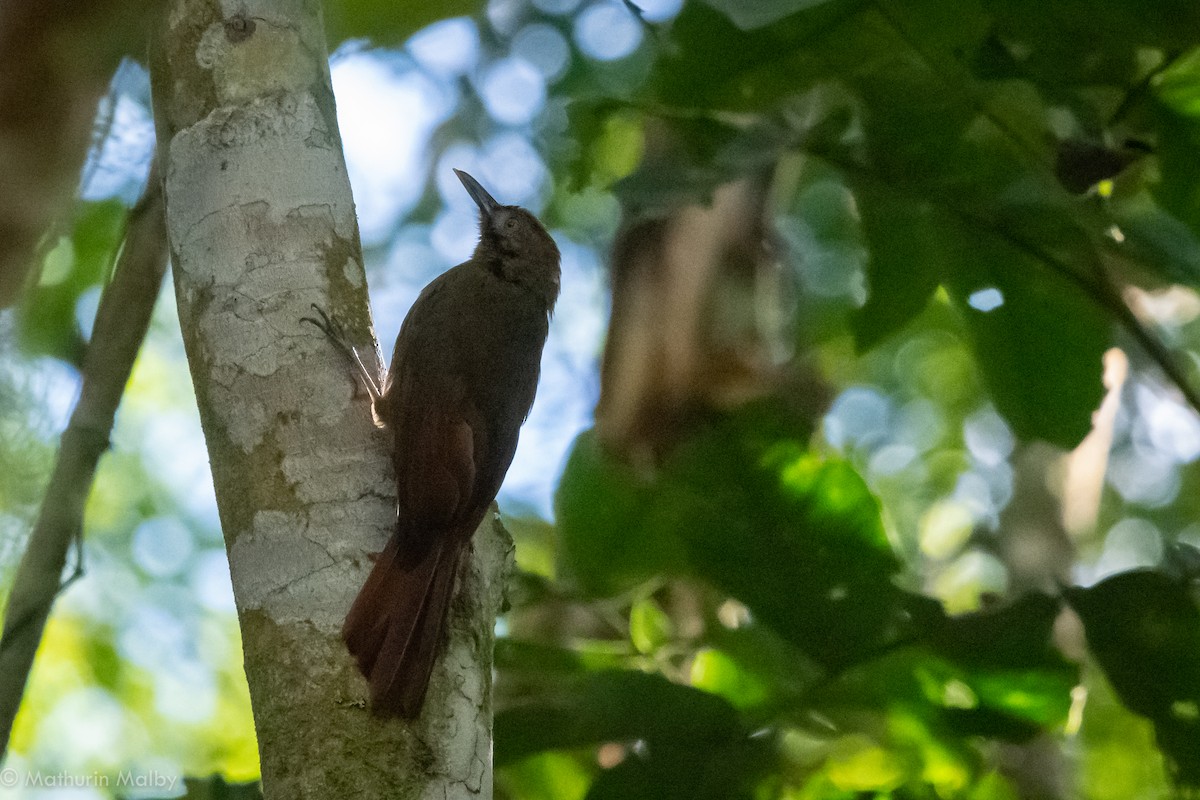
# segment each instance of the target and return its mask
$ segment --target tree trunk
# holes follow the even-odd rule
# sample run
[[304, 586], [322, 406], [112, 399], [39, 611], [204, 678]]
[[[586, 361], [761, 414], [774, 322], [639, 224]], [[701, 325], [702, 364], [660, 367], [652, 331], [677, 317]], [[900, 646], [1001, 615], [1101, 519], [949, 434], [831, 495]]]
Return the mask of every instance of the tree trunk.
[[261, 755], [265, 798], [400, 797], [473, 798], [491, 796], [491, 633], [511, 545], [497, 524], [486, 522], [460, 578], [460, 593], [451, 614], [450, 646], [436, 670], [423, 716], [413, 725], [377, 720], [364, 709], [365, 686], [339, 638], [340, 624], [376, 553], [395, 527], [395, 491], [386, 434], [373, 427], [367, 399], [356, 387], [339, 353], [315, 327], [300, 322], [315, 302], [339, 317], [369, 368], [378, 372], [379, 358], [371, 327], [356, 219], [337, 126], [318, 2], [314, 0], [171, 0], [151, 58], [155, 108], [164, 171], [167, 220], [180, 320], [210, 457], [242, 631], [245, 661]]

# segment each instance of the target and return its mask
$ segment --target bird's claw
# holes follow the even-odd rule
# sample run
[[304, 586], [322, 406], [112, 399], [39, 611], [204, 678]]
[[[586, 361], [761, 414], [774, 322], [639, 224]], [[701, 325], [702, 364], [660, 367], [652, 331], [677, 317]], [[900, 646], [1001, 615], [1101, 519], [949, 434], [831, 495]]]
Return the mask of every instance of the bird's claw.
[[320, 318], [302, 317], [300, 322], [308, 322], [316, 327], [341, 350], [349, 355], [354, 351], [342, 325], [338, 319], [330, 315], [316, 303], [312, 303], [311, 307]]
[[344, 339], [344, 332], [340, 324], [335, 318], [331, 318], [325, 310], [316, 303], [312, 303], [311, 307], [319, 317], [319, 319], [305, 316], [300, 319], [301, 322], [307, 322], [313, 325], [323, 332], [327, 337], [338, 339]]
[[363, 381], [367, 391], [373, 401], [379, 397], [379, 391], [372, 376], [366, 369], [337, 318], [330, 315], [316, 303], [312, 303], [311, 308], [315, 311], [317, 318], [304, 316], [299, 321], [309, 323], [318, 328], [343, 354], [354, 368]]

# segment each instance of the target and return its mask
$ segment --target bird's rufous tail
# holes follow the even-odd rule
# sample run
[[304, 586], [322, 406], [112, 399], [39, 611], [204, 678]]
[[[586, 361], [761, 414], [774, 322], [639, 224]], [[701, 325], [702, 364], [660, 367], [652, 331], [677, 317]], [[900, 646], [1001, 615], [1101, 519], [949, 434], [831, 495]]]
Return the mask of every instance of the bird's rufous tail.
[[369, 683], [372, 711], [379, 716], [397, 716], [414, 720], [420, 713], [434, 663], [440, 649], [462, 548], [446, 543], [436, 543], [417, 559], [406, 558], [400, 552], [399, 536], [393, 536], [379, 557], [346, 617], [342, 630], [343, 639]]

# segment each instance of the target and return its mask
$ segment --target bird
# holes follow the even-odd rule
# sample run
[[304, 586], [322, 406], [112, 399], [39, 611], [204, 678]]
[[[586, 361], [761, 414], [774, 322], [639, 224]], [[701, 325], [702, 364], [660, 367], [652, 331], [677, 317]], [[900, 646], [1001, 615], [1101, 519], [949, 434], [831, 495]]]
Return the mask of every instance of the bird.
[[533, 214], [520, 206], [499, 204], [472, 176], [456, 168], [454, 172], [478, 207], [480, 236], [471, 258], [441, 274], [423, 289], [401, 325], [383, 386], [379, 389], [337, 322], [314, 304], [319, 319], [303, 318], [320, 328], [351, 360], [371, 396], [375, 423], [391, 431], [398, 501], [396, 527], [345, 617], [341, 636], [369, 685], [372, 713], [412, 720], [420, 715], [432, 670], [441, 648], [458, 569], [473, 535], [495, 498], [515, 453], [520, 429], [534, 402], [543, 350], [560, 287], [560, 253], [551, 235]]

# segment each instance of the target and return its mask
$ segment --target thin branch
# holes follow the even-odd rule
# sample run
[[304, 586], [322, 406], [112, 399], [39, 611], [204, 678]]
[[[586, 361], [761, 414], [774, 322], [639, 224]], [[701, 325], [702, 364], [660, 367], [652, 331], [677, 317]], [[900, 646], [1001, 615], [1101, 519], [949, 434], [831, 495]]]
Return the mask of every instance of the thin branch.
[[[940, 62], [924, 49], [904, 24], [891, 13], [882, 2], [875, 0], [870, 4], [910, 49], [945, 87], [952, 92], [960, 92], [968, 98], [974, 110], [988, 121], [1031, 159], [1045, 167], [1051, 166], [1050, 159], [1043, 153], [1032, 147], [1028, 141], [1015, 130], [982, 99], [980, 89], [970, 80], [953, 77], [946, 63]], [[960, 58], [955, 57], [948, 61], [961, 73], [965, 69]]]
[[1155, 79], [1176, 64], [1183, 54], [1182, 52], [1172, 52], [1135, 84], [1128, 89], [1120, 103], [1111, 115], [1107, 123], [1110, 128], [1123, 121], [1129, 113], [1149, 92], [1153, 87]]
[[[1090, 275], [1077, 270], [1001, 225], [946, 198], [925, 194], [925, 199], [936, 201], [940, 209], [968, 226], [995, 236], [1079, 287], [1088, 298], [1124, 328], [1177, 388], [1196, 412], [1200, 414], [1200, 390], [1192, 384], [1178, 357], [1140, 321], [1117, 291], [1097, 258]], [[801, 147], [804, 152], [827, 163], [850, 176], [868, 180], [894, 193], [904, 195], [905, 191], [873, 171], [838, 158], [818, 149]]]
[[62, 580], [68, 551], [73, 543], [79, 548], [82, 533], [83, 511], [101, 454], [107, 449], [117, 408], [149, 325], [151, 313], [161, 285], [167, 259], [166, 236], [161, 186], [156, 167], [152, 167], [146, 192], [129, 216], [124, 244], [111, 279], [102, 296], [90, 343], [83, 363], [81, 395], [63, 436], [58, 458], [32, 534], [16, 574], [0, 641], [0, 760], [6, 753], [12, 726], [24, 692], [24, 688], [54, 600], [66, 586], [82, 574], [82, 561], [77, 559], [73, 576]]

